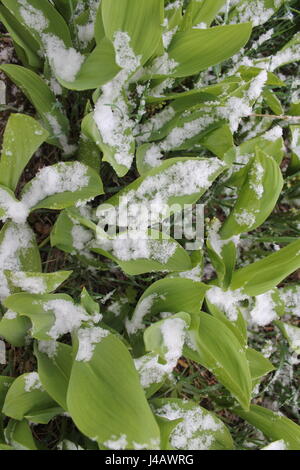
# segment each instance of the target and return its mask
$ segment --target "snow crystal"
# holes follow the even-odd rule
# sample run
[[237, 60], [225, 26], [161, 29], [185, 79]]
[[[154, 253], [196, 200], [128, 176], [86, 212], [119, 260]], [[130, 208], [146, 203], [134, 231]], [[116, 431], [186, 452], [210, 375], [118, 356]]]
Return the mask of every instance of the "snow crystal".
[[19, 271], [21, 267], [19, 255], [32, 246], [33, 242], [31, 229], [25, 224], [16, 225], [12, 224], [6, 229], [4, 237], [0, 245], [0, 299], [7, 297], [10, 293], [6, 277], [2, 270]]
[[200, 265], [198, 265], [196, 266], [190, 270], [184, 272], [180, 272], [179, 275], [179, 277], [187, 279], [190, 279], [196, 282], [200, 282], [201, 280], [202, 271]]
[[72, 162], [72, 165], [67, 165], [62, 162], [52, 166], [45, 167], [39, 171], [39, 172], [25, 191], [22, 196], [21, 201], [29, 208], [31, 208], [47, 197], [52, 195], [69, 191], [74, 192], [87, 186], [89, 182], [89, 177], [86, 175], [87, 167], [79, 162]]
[[175, 82], [175, 79], [171, 78], [168, 78], [164, 80], [159, 84], [152, 88], [150, 94], [154, 97], [160, 97], [164, 96], [165, 92], [173, 86]]
[[274, 320], [278, 318], [276, 310], [276, 304], [272, 297], [274, 293], [272, 290], [263, 294], [259, 295], [255, 297], [255, 303], [254, 307], [250, 312], [251, 319], [253, 323], [262, 326], [268, 325], [270, 323]]
[[162, 382], [167, 377], [171, 378], [172, 371], [176, 366], [179, 358], [181, 357], [186, 335], [186, 330], [187, 326], [184, 320], [179, 318], [167, 318], [161, 325], [160, 329], [164, 346], [166, 351], [164, 355], [165, 362], [163, 365], [159, 360], [159, 356], [155, 354], [148, 354], [134, 360], [135, 366], [138, 372], [139, 372], [141, 385], [146, 389], [153, 384]]
[[19, 271], [10, 274], [11, 280], [15, 286], [20, 288], [24, 291], [34, 294], [45, 294], [47, 287], [44, 280], [41, 276], [32, 276], [24, 272]]
[[103, 443], [106, 447], [112, 450], [125, 450], [128, 444], [127, 440], [127, 436], [124, 434], [119, 437], [115, 436], [111, 436], [111, 438]]
[[103, 339], [111, 333], [107, 330], [103, 329], [100, 327], [90, 327], [92, 328], [79, 329], [78, 334], [79, 344], [79, 348], [76, 357], [76, 361], [88, 362], [92, 359], [93, 355], [96, 345], [100, 343], [102, 339]]
[[167, 217], [169, 209], [168, 202], [171, 197], [191, 195], [202, 192], [210, 187], [212, 178], [225, 164], [217, 158], [211, 158], [209, 159], [199, 159], [180, 161], [174, 164], [157, 174], [152, 176], [147, 176], [136, 190], [131, 190], [125, 193], [120, 196], [119, 204], [113, 212], [108, 210], [104, 214], [100, 205], [97, 212], [98, 217], [103, 216], [109, 225], [111, 216], [115, 219], [116, 212], [118, 216], [119, 224], [122, 225], [122, 214], [126, 214], [126, 218], [123, 225], [133, 230], [140, 230], [141, 226], [144, 227], [148, 220], [145, 221], [145, 216], [151, 214], [151, 225], [162, 219], [162, 216]]
[[170, 58], [167, 52], [164, 53], [164, 54], [156, 58], [148, 69], [146, 69], [146, 73], [150, 75], [171, 75], [175, 70], [179, 64], [179, 63], [174, 60], [175, 59]]
[[261, 199], [264, 193], [263, 178], [265, 172], [263, 166], [257, 162], [255, 162], [255, 163], [252, 167], [249, 174], [250, 178], [250, 182], [249, 185], [251, 189], [255, 192], [258, 199]]
[[4, 81], [0, 80], [0, 105], [5, 105], [6, 103], [6, 85]]
[[88, 230], [80, 225], [74, 225], [71, 232], [72, 238], [72, 243], [74, 248], [79, 252], [85, 252], [88, 244], [93, 238], [92, 232]]
[[84, 309], [80, 305], [76, 305], [69, 301], [61, 299], [56, 299], [41, 303], [42, 308], [47, 312], [50, 312], [54, 314], [55, 318], [54, 324], [49, 331], [48, 335], [55, 340], [61, 336], [70, 332], [71, 332], [80, 327], [82, 322], [91, 320], [91, 318]]
[[291, 149], [295, 155], [300, 159], [300, 126], [298, 127], [294, 127], [293, 126], [292, 131]]
[[220, 234], [219, 236], [219, 231], [222, 225], [220, 220], [216, 219], [217, 220], [214, 220], [210, 227], [208, 231], [208, 236], [211, 246], [216, 253], [221, 257], [222, 253], [223, 247], [232, 242], [236, 245], [238, 245], [240, 238], [240, 236], [234, 236], [227, 239], [221, 239]]
[[42, 34], [42, 39], [49, 62], [55, 73], [59, 78], [68, 82], [73, 82], [75, 79], [85, 59], [86, 58], [82, 55], [72, 47], [68, 48], [61, 39], [52, 34]]
[[164, 49], [166, 49], [167, 50], [169, 46], [172, 41], [173, 37], [176, 33], [178, 29], [178, 26], [176, 26], [176, 27], [170, 30], [163, 33], [162, 37]]
[[250, 21], [254, 27], [264, 24], [274, 14], [274, 10], [271, 8], [266, 8], [264, 4], [261, 0], [253, 0], [250, 2], [244, 2], [237, 6], [237, 15], [232, 19], [231, 23], [242, 23]]
[[152, 133], [159, 130], [175, 116], [176, 112], [172, 106], [168, 106], [160, 112], [156, 114], [150, 118], [143, 124], [138, 127], [135, 133], [138, 134], [138, 142], [146, 142], [150, 137]]
[[219, 287], [213, 286], [208, 290], [206, 294], [208, 301], [222, 311], [227, 316], [230, 321], [235, 321], [238, 319], [238, 315], [241, 302], [250, 298], [240, 289], [236, 290], [229, 290], [225, 291]]
[[21, 223], [21, 224], [25, 222], [27, 218], [29, 213], [28, 209], [25, 204], [19, 201], [15, 200], [13, 196], [9, 194], [6, 190], [0, 187], [0, 214], [2, 209], [4, 211], [4, 215], [0, 217], [0, 218], [4, 223], [7, 219], [11, 219], [17, 223]]
[[232, 132], [236, 132], [240, 123], [241, 118], [249, 116], [251, 114], [252, 110], [251, 106], [246, 102], [245, 98], [231, 97], [224, 106], [217, 108], [219, 116], [228, 120], [229, 120], [230, 125]]
[[50, 341], [39, 341], [38, 344], [38, 350], [43, 353], [47, 355], [49, 358], [53, 358], [56, 356], [58, 344], [56, 341]]
[[256, 218], [255, 214], [245, 209], [240, 212], [236, 212], [234, 216], [238, 224], [242, 226], [242, 225], [246, 225], [249, 227], [250, 227], [255, 223], [256, 219]]
[[7, 320], [13, 320], [17, 318], [18, 314], [16, 312], [9, 310], [7, 310], [7, 311], [3, 317], [4, 318]]
[[126, 328], [128, 333], [132, 335], [136, 333], [140, 330], [143, 330], [145, 326], [144, 327], [143, 321], [144, 317], [148, 315], [151, 311], [154, 302], [157, 297], [156, 293], [148, 296], [142, 300], [138, 303], [131, 319], [132, 320], [126, 319]]
[[215, 440], [214, 433], [221, 429], [222, 425], [216, 421], [211, 414], [207, 414], [199, 407], [195, 407], [191, 409], [183, 409], [176, 403], [167, 403], [154, 412], [159, 416], [172, 421], [182, 418], [182, 421], [176, 425], [170, 435], [170, 442], [173, 448], [183, 450], [209, 450], [214, 442]]
[[97, 102], [95, 107], [94, 118], [104, 143], [115, 149], [114, 157], [117, 163], [130, 169], [133, 159], [134, 138], [132, 134], [134, 124], [133, 120], [129, 117], [128, 105], [123, 95], [122, 91], [123, 87], [130, 76], [140, 65], [141, 57], [136, 56], [130, 45], [131, 39], [128, 33], [120, 31], [115, 33], [114, 40], [114, 45], [116, 56], [116, 62], [122, 69], [114, 79], [101, 88], [102, 94]]
[[283, 302], [285, 306], [285, 310], [287, 314], [291, 314], [300, 317], [300, 286], [289, 286], [289, 287], [281, 289], [279, 289], [280, 297]]
[[300, 352], [300, 328], [298, 327], [293, 326], [286, 323], [285, 322], [284, 327], [285, 331], [291, 344], [291, 347], [292, 349]]
[[285, 442], [282, 438], [281, 440], [278, 440], [271, 443], [265, 447], [260, 450], [273, 450], [271, 451], [278, 450], [287, 450], [287, 447]]
[[0, 365], [5, 365], [6, 363], [6, 349], [4, 341], [0, 340]]
[[31, 5], [25, 0], [18, 0], [18, 2], [21, 6], [19, 11], [22, 18], [26, 25], [36, 31], [40, 33], [46, 29], [49, 25], [49, 21], [44, 15], [42, 11], [36, 8]]
[[53, 132], [53, 134], [58, 140], [63, 150], [66, 155], [73, 153], [76, 149], [76, 146], [72, 145], [71, 146], [68, 142], [67, 136], [65, 135], [63, 130], [60, 124], [57, 119], [53, 114], [49, 113], [45, 113], [45, 117], [47, 120]]
[[173, 149], [178, 148], [185, 142], [190, 139], [196, 136], [202, 132], [214, 122], [214, 117], [208, 115], [204, 115], [194, 120], [184, 123], [182, 127], [177, 127], [173, 128], [166, 138], [159, 144], [159, 148], [164, 151], [168, 151]]
[[162, 162], [163, 155], [160, 151], [157, 145], [152, 145], [146, 152], [144, 158], [145, 163], [151, 167], [153, 168], [156, 167], [160, 166], [160, 165]]
[[25, 380], [24, 389], [26, 392], [30, 392], [34, 390], [40, 390], [42, 389], [42, 385], [40, 381], [39, 376], [37, 372], [33, 372], [26, 374], [24, 377]]
[[257, 100], [261, 94], [262, 91], [266, 83], [268, 78], [268, 73], [264, 70], [258, 74], [258, 76], [251, 81], [250, 86], [247, 92], [247, 95], [250, 100]]
[[283, 130], [282, 129], [279, 125], [277, 125], [270, 130], [263, 134], [262, 137], [263, 138], [269, 141], [273, 142], [282, 137]]

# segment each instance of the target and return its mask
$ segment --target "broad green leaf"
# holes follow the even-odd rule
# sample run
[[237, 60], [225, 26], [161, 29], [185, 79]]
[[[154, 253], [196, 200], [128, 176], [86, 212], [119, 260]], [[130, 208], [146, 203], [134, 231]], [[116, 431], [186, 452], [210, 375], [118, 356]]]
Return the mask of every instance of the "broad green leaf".
[[13, 382], [6, 396], [3, 408], [3, 413], [7, 416], [20, 421], [27, 415], [34, 412], [41, 412], [44, 410], [58, 406], [43, 389], [38, 375], [35, 371], [30, 373], [27, 373], [20, 376]]
[[35, 236], [28, 224], [16, 224], [12, 222], [7, 222], [3, 227], [0, 233], [0, 258], [1, 262], [0, 275], [0, 298], [4, 298], [10, 294], [6, 278], [4, 275], [3, 270], [8, 269], [22, 270], [26, 271], [39, 272], [41, 271], [41, 260], [39, 251], [37, 245]]
[[290, 125], [291, 137], [291, 144], [292, 156], [290, 166], [290, 170], [293, 172], [300, 170], [300, 125], [292, 125], [291, 127]]
[[13, 294], [4, 301], [4, 305], [11, 310], [16, 312], [23, 316], [29, 317], [33, 325], [31, 333], [33, 337], [42, 341], [47, 341], [52, 340], [72, 331], [80, 326], [82, 321], [87, 321], [90, 319], [86, 311], [81, 307], [76, 305], [71, 297], [65, 294], [48, 294], [40, 295], [34, 294], [20, 293], [18, 294]]
[[75, 360], [72, 370], [69, 386], [67, 400], [68, 410], [74, 422], [82, 433], [95, 440], [103, 447], [111, 449], [126, 449], [143, 448], [148, 449], [159, 448], [160, 436], [159, 430], [139, 382], [139, 378], [132, 359], [126, 347], [116, 336], [110, 334], [101, 340], [101, 342], [95, 345], [92, 357], [88, 362]]
[[176, 420], [174, 428], [169, 430], [168, 441], [170, 446], [166, 449], [185, 450], [232, 450], [234, 446], [230, 433], [224, 423], [213, 413], [199, 406], [195, 402], [173, 398], [166, 398], [164, 399], [156, 399], [151, 401], [155, 413], [158, 417], [163, 418], [169, 422]]
[[241, 409], [232, 409], [236, 414], [260, 430], [269, 438], [273, 440], [284, 440], [288, 450], [300, 450], [300, 428], [296, 423], [282, 415], [276, 413], [268, 409], [252, 404], [249, 411], [245, 411]]
[[211, 24], [218, 12], [226, 2], [226, 0], [191, 0], [188, 5], [186, 12], [186, 15], [189, 15], [191, 18], [191, 22], [192, 26], [202, 25], [207, 27]]
[[115, 0], [112, 2], [109, 0], [103, 0], [101, 4], [103, 24], [106, 36], [113, 42], [115, 33], [121, 31], [129, 34], [131, 41], [131, 45], [136, 55], [141, 56], [141, 65], [143, 65], [152, 55], [159, 43], [161, 37], [163, 18], [163, 0]]
[[9, 343], [16, 347], [24, 347], [26, 343], [26, 338], [29, 330], [31, 326], [31, 322], [28, 318], [22, 317], [15, 312], [9, 311], [1, 318], [0, 324], [0, 336], [4, 338]]
[[[120, 67], [115, 63], [115, 51], [111, 42], [105, 37], [88, 56], [82, 65], [74, 81], [68, 82], [58, 77], [59, 82], [65, 87], [72, 90], [85, 90], [94, 89], [103, 85], [107, 82], [113, 79], [116, 74], [120, 71]], [[98, 73], [94, 73], [96, 69]]]
[[26, 27], [40, 44], [43, 45], [41, 33], [53, 35], [62, 40], [66, 46], [71, 46], [72, 44], [69, 28], [63, 18], [50, 2], [42, 2], [39, 0], [26, 0], [26, 3], [19, 0], [2, 0], [2, 2], [11, 12], [17, 19], [20, 22]]
[[1, 411], [5, 400], [6, 395], [9, 389], [13, 382], [14, 382], [15, 378], [11, 377], [3, 376], [5, 375], [0, 375], [0, 409]]
[[99, 175], [94, 170], [79, 162], [60, 162], [60, 163], [44, 168], [39, 172], [37, 176], [24, 186], [21, 195], [21, 201], [32, 210], [43, 208], [52, 209], [62, 209], [75, 205], [76, 203], [80, 204], [103, 193], [103, 186]]
[[11, 446], [16, 450], [38, 450], [29, 425], [27, 420], [25, 419], [19, 422], [14, 420], [10, 420], [7, 427], [6, 426], [5, 433], [6, 439]]
[[[192, 30], [185, 32], [179, 32], [174, 35], [173, 39], [168, 51], [169, 59], [174, 61], [174, 69], [167, 75], [177, 77], [183, 77], [197, 73], [221, 62], [231, 57], [239, 51], [248, 42], [251, 32], [251, 27], [250, 23], [235, 25], [219, 26], [205, 30]], [[164, 75], [157, 70], [156, 75]]]
[[28, 421], [38, 424], [42, 424], [46, 425], [47, 424], [55, 417], [63, 414], [64, 413], [64, 409], [58, 406], [40, 411], [37, 411], [31, 412], [25, 416]]
[[48, 141], [52, 144], [64, 149], [66, 153], [70, 153], [70, 148], [68, 145], [69, 123], [64, 113], [60, 110], [60, 106], [55, 96], [49, 87], [41, 77], [29, 69], [15, 65], [10, 64], [8, 65], [2, 65], [0, 69], [20, 88], [36, 109], [42, 121], [44, 126], [48, 131], [50, 135]]
[[29, 32], [15, 17], [9, 10], [2, 5], [0, 5], [0, 17], [1, 21], [9, 33], [11, 38], [13, 40], [19, 56], [24, 64], [25, 65], [33, 68], [34, 69], [39, 69], [42, 64], [41, 58], [39, 56], [38, 52], [39, 48], [39, 44], [33, 36]]
[[286, 323], [287, 322], [275, 321], [276, 324], [280, 329], [282, 333], [287, 340], [289, 344], [291, 349], [297, 353], [295, 354], [300, 354], [300, 328], [296, 326]]
[[271, 362], [266, 358], [258, 351], [252, 348], [246, 348], [246, 355], [249, 363], [252, 380], [254, 385], [260, 382], [260, 379], [267, 374], [275, 369]]
[[[115, 152], [113, 148], [109, 146], [104, 144], [103, 140], [96, 123], [94, 119], [94, 113], [90, 113], [84, 117], [81, 125], [83, 134], [89, 139], [96, 143], [96, 144], [103, 154], [102, 160], [111, 164], [113, 168], [116, 172], [119, 177], [122, 177], [126, 175], [128, 171], [128, 167], [117, 162], [115, 158]], [[134, 154], [134, 149], [132, 146], [132, 151]]]
[[[152, 230], [150, 234], [139, 234], [138, 239], [135, 234], [129, 232], [125, 233], [121, 236], [117, 236], [112, 240], [103, 239], [103, 241], [98, 238], [91, 246], [91, 250], [96, 253], [103, 255], [117, 263], [126, 274], [131, 275], [137, 275], [149, 272], [166, 271], [173, 272], [187, 270], [191, 268], [191, 264], [189, 255], [179, 243], [170, 237], [164, 237], [162, 233]], [[111, 251], [105, 248], [109, 242], [112, 242]]]
[[47, 138], [49, 134], [37, 121], [30, 117], [20, 114], [11, 114], [8, 121], [4, 132], [1, 156], [0, 165], [0, 184], [9, 188], [13, 191], [16, 189], [19, 179], [24, 169], [32, 156], [39, 147]]
[[44, 294], [52, 292], [56, 290], [72, 273], [71, 271], [61, 271], [50, 273], [38, 273], [19, 271], [13, 271], [5, 270], [4, 273], [7, 279], [8, 283], [11, 293], [16, 293], [21, 291], [30, 293], [35, 294]]
[[266, 88], [263, 93], [263, 96], [266, 103], [268, 105], [272, 112], [279, 116], [284, 114], [284, 110], [280, 101], [277, 97], [275, 93], [270, 90], [271, 89]]
[[53, 341], [44, 341], [35, 346], [35, 355], [38, 361], [38, 371], [41, 382], [44, 388], [51, 397], [67, 412], [67, 406], [66, 399], [68, 386], [73, 362], [72, 353], [72, 348], [65, 344]]
[[230, 288], [233, 290], [243, 287], [244, 293], [253, 296], [260, 295], [270, 290], [275, 287], [284, 279], [300, 267], [300, 241], [298, 240], [278, 251], [269, 255], [262, 259], [244, 267], [236, 271], [233, 275], [231, 286]]
[[175, 315], [173, 315], [167, 318], [154, 323], [148, 327], [145, 331], [143, 336], [145, 344], [146, 351], [153, 352], [157, 354], [164, 360], [168, 360], [168, 351], [169, 353], [168, 345], [165, 343], [161, 328], [167, 321], [171, 320], [175, 320], [174, 325], [177, 319], [181, 320], [179, 324], [181, 325], [185, 325], [185, 329], [188, 329], [190, 325], [190, 316], [185, 312], [180, 312]]
[[240, 147], [234, 147], [225, 154], [224, 159], [226, 161], [231, 161], [233, 165], [232, 168], [232, 173], [226, 183], [230, 186], [241, 187], [244, 183], [250, 166], [254, 159], [258, 148], [271, 157], [280, 165], [284, 156], [284, 144], [282, 136], [282, 130], [279, 126], [275, 126], [264, 134], [241, 143]]
[[[111, 205], [115, 207], [117, 211], [120, 211], [125, 202], [128, 206], [128, 212], [130, 215], [133, 206], [137, 207], [140, 211], [144, 208], [151, 209], [151, 204], [155, 203], [156, 199], [160, 200], [161, 205], [166, 205], [170, 207], [175, 204], [179, 206], [177, 212], [186, 204], [192, 204], [198, 201], [205, 192], [212, 184], [215, 179], [224, 171], [226, 165], [216, 158], [205, 159], [201, 158], [192, 158], [177, 157], [163, 162], [159, 167], [155, 168], [136, 180], [114, 196], [106, 201], [105, 206], [98, 206], [97, 217], [109, 217], [109, 210], [107, 210], [107, 205]], [[158, 209], [157, 213], [151, 214], [151, 224], [158, 222], [166, 209], [166, 207], [163, 209]], [[174, 213], [174, 209], [170, 213]]]
[[[193, 347], [186, 346], [183, 353], [189, 358], [199, 363], [211, 371], [216, 377], [231, 393], [239, 402], [245, 410], [249, 409], [252, 389], [252, 381], [248, 362], [245, 350], [234, 334], [225, 324], [214, 317], [202, 312], [199, 314], [194, 314], [195, 324], [188, 333], [191, 339], [191, 343]], [[199, 323], [197, 328], [197, 320]]]
[[257, 149], [255, 158], [249, 168], [246, 180], [240, 190], [236, 204], [220, 230], [221, 239], [225, 240], [239, 234], [253, 230], [262, 224], [270, 214], [274, 208], [279, 197], [283, 186], [283, 178], [278, 164], [270, 157], [259, 149]]
[[144, 321], [150, 317], [162, 312], [166, 312], [177, 313], [181, 311], [185, 311], [189, 313], [199, 313], [203, 302], [206, 290], [210, 287], [204, 284], [193, 281], [189, 279], [179, 278], [165, 278], [154, 283], [148, 287], [140, 299], [137, 305], [132, 317], [127, 323], [127, 329], [129, 333], [133, 334], [145, 328]]

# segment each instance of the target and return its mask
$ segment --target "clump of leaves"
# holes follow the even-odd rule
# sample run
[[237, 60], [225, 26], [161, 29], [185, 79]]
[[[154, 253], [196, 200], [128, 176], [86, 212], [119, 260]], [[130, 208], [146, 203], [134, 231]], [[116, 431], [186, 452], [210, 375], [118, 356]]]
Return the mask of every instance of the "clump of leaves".
[[[60, 430], [56, 449], [233, 449], [244, 444], [231, 436], [226, 417], [228, 413], [251, 424], [265, 435], [266, 449], [300, 449], [300, 430], [294, 421], [261, 405], [260, 392], [266, 376], [276, 370], [261, 344], [252, 340], [256, 328], [278, 328], [288, 343], [289, 363], [296, 364], [299, 351], [299, 330], [295, 318], [299, 315], [299, 287], [288, 279], [300, 268], [300, 243], [298, 237], [282, 234], [279, 224], [281, 204], [290, 207], [297, 198], [299, 163], [299, 96], [293, 87], [292, 103], [280, 101], [285, 89], [285, 77], [275, 71], [299, 60], [299, 33], [292, 35], [269, 56], [263, 45], [277, 35], [281, 23], [297, 21], [292, 1], [277, 0], [227, 1], [104, 0], [100, 1], [42, 2], [35, 0], [1, 0], [0, 16], [11, 37], [23, 66], [7, 64], [0, 68], [21, 88], [36, 109], [38, 121], [23, 115], [11, 115], [5, 131], [0, 166], [0, 217], [5, 223], [0, 234], [0, 292], [3, 311], [0, 334], [11, 347], [28, 347], [38, 364], [14, 379], [6, 366], [0, 378], [0, 448], [38, 449], [40, 444], [32, 433], [31, 422], [40, 425], [55, 424]], [[70, 295], [55, 292], [71, 274], [70, 270], [44, 274], [34, 233], [26, 221], [30, 212], [43, 209], [60, 211], [50, 237], [52, 246], [78, 257], [100, 282], [103, 270], [118, 266], [127, 276], [158, 275], [158, 279], [137, 292], [133, 283], [119, 299], [113, 291], [100, 299], [83, 289], [78, 303]], [[205, 245], [193, 252], [184, 248], [184, 238], [180, 242], [155, 227], [165, 219], [200, 201], [206, 203], [209, 219]], [[177, 397], [178, 373], [175, 369], [182, 355], [210, 372], [219, 388], [211, 387], [209, 410], [190, 397]], [[45, 141], [61, 149], [63, 161], [43, 169], [21, 190], [18, 200], [14, 194], [19, 178], [34, 152]], [[279, 236], [275, 252], [258, 249], [256, 259], [247, 259], [247, 236], [261, 240], [269, 227]], [[70, 145], [69, 137], [78, 127], [66, 105], [71, 96], [79, 104], [81, 129], [76, 147]], [[156, 206], [152, 221], [145, 224], [143, 210]], [[275, 14], [276, 29], [263, 28]], [[115, 233], [110, 232], [117, 214], [119, 224]], [[282, 133], [288, 137], [288, 158]], [[126, 209], [129, 216], [125, 224], [122, 219]], [[297, 225], [290, 228], [293, 234], [300, 230]]]

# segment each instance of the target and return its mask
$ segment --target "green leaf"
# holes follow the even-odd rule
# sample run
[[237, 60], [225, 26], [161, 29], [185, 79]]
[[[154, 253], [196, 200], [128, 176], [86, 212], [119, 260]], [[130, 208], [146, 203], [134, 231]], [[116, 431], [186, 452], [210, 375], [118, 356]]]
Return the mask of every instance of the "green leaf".
[[[26, 27], [40, 44], [43, 45], [41, 37], [41, 33], [54, 35], [63, 41], [66, 46], [71, 46], [72, 44], [69, 28], [63, 18], [50, 2], [42, 2], [39, 0], [26, 0], [25, 6], [20, 0], [2, 0], [2, 2], [11, 12], [17, 19], [20, 22]], [[41, 16], [42, 17], [46, 26], [44, 28], [42, 23], [35, 27], [40, 21]], [[28, 17], [30, 17], [30, 21], [28, 21]]]
[[0, 17], [1, 21], [7, 30], [14, 43], [18, 53], [24, 65], [37, 69], [41, 68], [42, 63], [41, 59], [38, 54], [39, 44], [33, 36], [29, 32], [15, 17], [9, 10], [2, 5], [0, 5]]
[[274, 160], [259, 149], [257, 148], [255, 157], [248, 171], [246, 180], [240, 190], [236, 204], [220, 230], [221, 239], [225, 240], [239, 234], [253, 230], [262, 224], [272, 212], [280, 195], [283, 185], [283, 179], [280, 168]]
[[163, 18], [163, 0], [115, 0], [112, 2], [108, 0], [101, 1], [102, 19], [106, 36], [113, 42], [115, 33], [120, 31], [127, 32], [131, 39], [131, 45], [136, 55], [141, 55], [142, 60], [141, 63], [142, 65], [150, 58], [157, 47], [161, 38]]
[[31, 322], [28, 318], [22, 317], [14, 312], [8, 311], [5, 316], [1, 318], [0, 325], [0, 336], [2, 337], [9, 343], [16, 347], [24, 347], [26, 343], [26, 337], [31, 326]]
[[292, 125], [291, 127], [290, 125], [290, 130], [292, 139], [291, 140], [291, 144], [292, 156], [289, 170], [292, 172], [297, 172], [300, 168], [300, 125]]
[[[191, 268], [191, 263], [189, 255], [179, 243], [170, 237], [167, 237], [152, 229], [150, 235], [146, 234], [139, 234], [139, 238], [130, 238], [136, 236], [128, 232], [114, 238], [112, 241], [114, 247], [112, 252], [104, 249], [107, 244], [107, 239], [103, 239], [103, 247], [99, 237], [91, 247], [91, 251], [103, 255], [117, 263], [126, 274], [131, 275], [139, 275], [149, 272], [166, 271], [173, 272], [187, 270]], [[136, 255], [130, 253], [139, 245], [145, 254], [140, 254], [138, 250]], [[125, 250], [125, 260], [120, 258]], [[130, 260], [126, 260], [127, 255]]]
[[190, 15], [192, 27], [202, 23], [206, 24], [207, 27], [212, 23], [215, 17], [219, 11], [226, 2], [226, 0], [191, 0], [189, 3], [186, 11], [186, 15]]
[[[88, 313], [81, 307], [75, 305], [72, 298], [65, 294], [47, 294], [41, 295], [33, 294], [19, 293], [12, 295], [5, 300], [4, 304], [7, 308], [24, 316], [29, 317], [33, 325], [31, 333], [33, 337], [42, 341], [49, 341], [57, 338], [61, 331], [61, 327], [63, 327], [63, 331], [61, 335], [65, 334], [80, 326], [82, 320], [88, 320]], [[61, 318], [67, 318], [64, 323]], [[58, 331], [56, 328], [58, 325]]]
[[[221, 26], [214, 27], [206, 30], [192, 30], [185, 32], [176, 33], [168, 50], [169, 58], [178, 64], [175, 69], [168, 75], [175, 77], [183, 77], [196, 74], [231, 57], [235, 54], [248, 42], [251, 32], [251, 23], [244, 24]], [[160, 75], [159, 70], [156, 75]]]
[[[115, 51], [111, 42], [107, 38], [103, 38], [89, 55], [83, 63], [74, 81], [68, 82], [57, 77], [60, 83], [66, 88], [79, 91], [84, 90], [94, 89], [103, 85], [113, 79], [121, 69], [115, 62]], [[94, 73], [96, 69], [98, 73]]]
[[4, 132], [3, 141], [0, 164], [0, 184], [9, 188], [13, 191], [16, 189], [19, 179], [24, 169], [32, 156], [39, 147], [47, 138], [49, 134], [37, 121], [30, 117], [20, 114], [11, 114], [8, 121]]
[[300, 427], [295, 423], [289, 419], [270, 410], [256, 405], [251, 405], [249, 412], [239, 409], [232, 409], [236, 414], [260, 430], [269, 438], [273, 440], [284, 440], [288, 450], [300, 450]]
[[11, 377], [3, 376], [5, 375], [0, 375], [0, 409], [1, 411], [5, 400], [6, 395], [9, 389], [13, 382], [14, 382], [15, 378]]
[[4, 274], [6, 276], [11, 293], [16, 293], [21, 291], [35, 294], [44, 294], [52, 292], [56, 290], [72, 273], [71, 271], [61, 271], [50, 273], [38, 273], [19, 271], [16, 272], [14, 271], [5, 270]]
[[104, 338], [95, 346], [91, 360], [87, 362], [75, 360], [72, 371], [69, 386], [67, 400], [68, 409], [76, 425], [82, 433], [95, 440], [102, 446], [111, 449], [127, 449], [142, 448], [151, 449], [159, 447], [160, 435], [159, 430], [139, 382], [139, 378], [132, 359], [126, 347], [116, 336], [110, 334]]
[[32, 373], [27, 373], [20, 376], [13, 382], [6, 396], [3, 408], [3, 413], [7, 416], [20, 421], [27, 415], [34, 412], [41, 412], [46, 409], [56, 407], [57, 405], [44, 390], [43, 390], [37, 373], [31, 372]]
[[[239, 402], [245, 410], [249, 410], [252, 388], [252, 381], [248, 362], [245, 350], [240, 343], [232, 331], [222, 322], [216, 318], [202, 312], [191, 316], [195, 318], [195, 325], [189, 332], [193, 348], [185, 346], [184, 354], [189, 358], [199, 363], [211, 371], [217, 378], [231, 393]], [[197, 321], [199, 322], [198, 328]]]
[[[63, 209], [93, 198], [103, 193], [103, 186], [99, 175], [94, 170], [79, 162], [62, 162], [42, 169], [37, 176], [24, 186], [21, 195], [21, 201], [33, 210], [42, 208], [53, 209]], [[54, 181], [53, 185], [49, 184], [49, 180], [52, 177]]]
[[16, 224], [12, 222], [7, 222], [3, 227], [0, 233], [0, 241], [1, 263], [2, 263], [0, 271], [0, 297], [4, 298], [10, 294], [6, 279], [2, 270], [8, 269], [12, 269], [37, 272], [41, 272], [41, 260], [39, 251], [37, 245], [35, 236], [28, 224]]
[[199, 313], [204, 299], [205, 293], [209, 286], [202, 283], [195, 282], [189, 279], [179, 278], [166, 278], [155, 282], [149, 286], [143, 294], [138, 303], [130, 321], [127, 322], [127, 329], [129, 333], [133, 334], [140, 330], [144, 329], [143, 320], [162, 312], [166, 312], [177, 313], [181, 311], [186, 311], [189, 313]]
[[9, 421], [8, 425], [5, 430], [6, 439], [11, 446], [16, 450], [38, 450], [37, 446], [34, 439], [28, 422], [25, 419], [19, 422], [12, 420]]
[[271, 90], [267, 88], [265, 88], [263, 92], [263, 97], [267, 105], [268, 105], [272, 112], [279, 116], [284, 114], [284, 110], [280, 101], [277, 97], [275, 93]]
[[224, 423], [213, 413], [199, 406], [195, 402], [173, 398], [151, 400], [151, 404], [153, 405], [155, 414], [162, 419], [172, 422], [175, 421], [175, 426], [169, 430], [168, 437], [168, 445], [167, 449], [190, 450], [232, 450], [234, 446], [230, 433]]
[[50, 134], [48, 141], [52, 144], [64, 149], [67, 153], [71, 153], [68, 147], [69, 121], [60, 109], [60, 105], [55, 96], [49, 87], [41, 77], [32, 71], [20, 66], [8, 64], [10, 65], [2, 65], [0, 68], [23, 92], [33, 105], [41, 118], [44, 126]]
[[230, 289], [234, 290], [242, 287], [245, 294], [252, 296], [260, 295], [274, 288], [284, 279], [300, 267], [300, 240], [298, 240], [262, 259], [244, 267], [236, 271], [233, 275]]
[[280, 329], [282, 333], [288, 342], [291, 349], [297, 353], [295, 354], [300, 354], [300, 328], [296, 326], [286, 323], [287, 322], [276, 321], [275, 323]]
[[38, 363], [38, 371], [41, 382], [44, 388], [51, 397], [67, 412], [67, 402], [66, 404], [67, 391], [73, 363], [72, 348], [65, 344], [53, 341], [45, 341], [35, 346], [35, 353]]
[[260, 379], [270, 372], [276, 369], [275, 368], [270, 361], [266, 358], [259, 352], [252, 348], [246, 348], [246, 355], [249, 363], [252, 380], [254, 385], [260, 383]]

